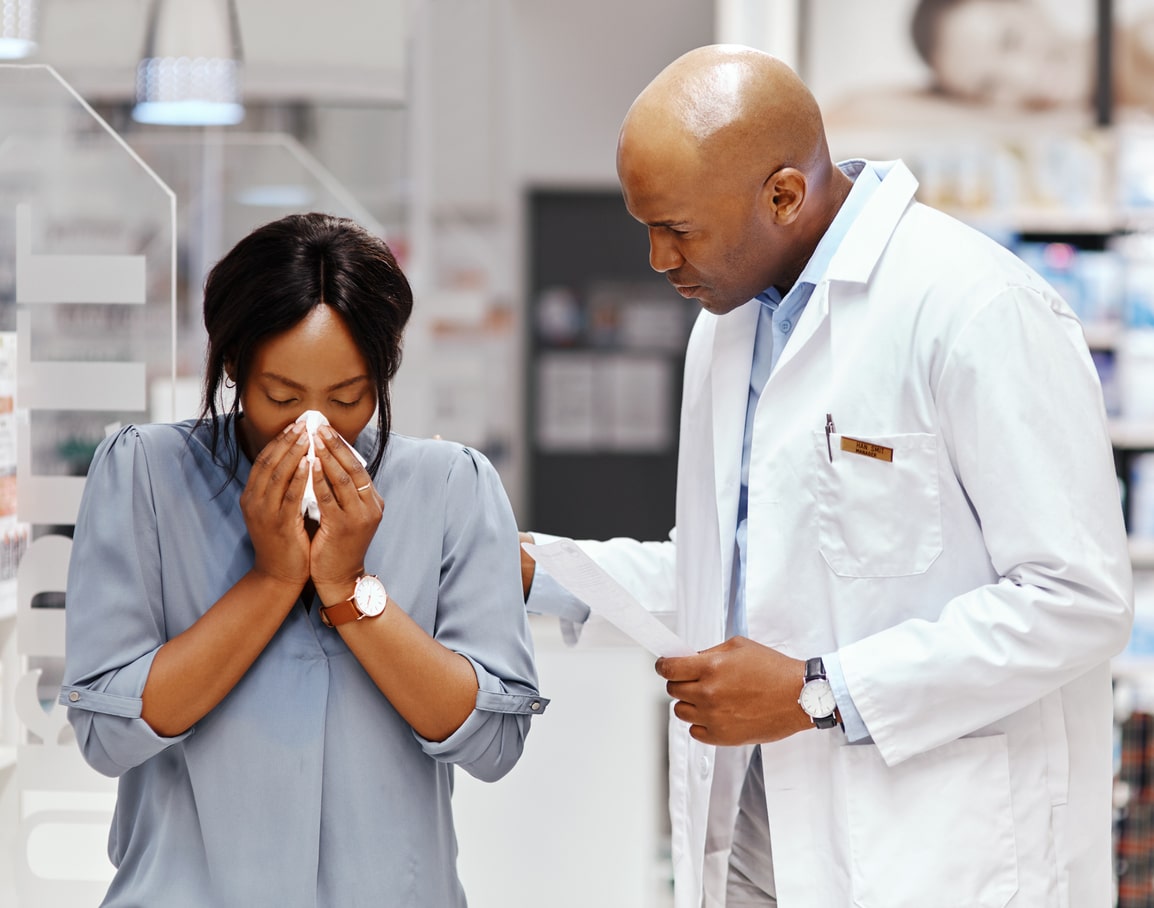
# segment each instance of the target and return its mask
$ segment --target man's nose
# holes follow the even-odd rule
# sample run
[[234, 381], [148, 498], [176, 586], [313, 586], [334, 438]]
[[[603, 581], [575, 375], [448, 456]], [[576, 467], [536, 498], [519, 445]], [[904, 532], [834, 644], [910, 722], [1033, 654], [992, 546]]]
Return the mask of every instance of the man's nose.
[[679, 252], [673, 239], [666, 234], [659, 228], [649, 228], [650, 254], [649, 260], [652, 269], [659, 273], [664, 273], [678, 267], [683, 263], [684, 259]]

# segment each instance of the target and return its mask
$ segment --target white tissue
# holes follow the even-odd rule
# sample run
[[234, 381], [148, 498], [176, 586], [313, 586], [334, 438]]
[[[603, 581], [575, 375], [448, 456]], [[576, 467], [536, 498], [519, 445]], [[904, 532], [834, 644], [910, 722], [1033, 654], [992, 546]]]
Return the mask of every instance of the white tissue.
[[[324, 414], [315, 410], [307, 410], [295, 421], [304, 423], [309, 440], [308, 450], [305, 458], [308, 464], [308, 471], [301, 509], [304, 515], [319, 522], [320, 516], [319, 508], [313, 484], [313, 465], [317, 460], [315, 449], [316, 432], [321, 425], [331, 425]], [[342, 439], [362, 465], [366, 464], [365, 458], [343, 438]]]

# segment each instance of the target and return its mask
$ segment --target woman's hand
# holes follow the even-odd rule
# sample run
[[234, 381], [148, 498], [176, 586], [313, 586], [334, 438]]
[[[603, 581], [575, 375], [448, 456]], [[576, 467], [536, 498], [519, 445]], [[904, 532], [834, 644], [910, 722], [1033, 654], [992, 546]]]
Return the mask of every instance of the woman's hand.
[[320, 512], [319, 527], [313, 538], [310, 559], [310, 571], [318, 595], [327, 606], [350, 597], [356, 579], [363, 573], [365, 553], [379, 525], [383, 512], [383, 500], [374, 487], [371, 476], [349, 448], [329, 426], [320, 426], [317, 432], [315, 447], [317, 463], [314, 467], [313, 482]]
[[267, 445], [256, 458], [239, 502], [255, 550], [254, 571], [296, 588], [298, 594], [309, 578], [309, 541], [301, 510], [301, 502], [308, 474], [305, 456], [308, 440], [303, 425], [293, 423]]

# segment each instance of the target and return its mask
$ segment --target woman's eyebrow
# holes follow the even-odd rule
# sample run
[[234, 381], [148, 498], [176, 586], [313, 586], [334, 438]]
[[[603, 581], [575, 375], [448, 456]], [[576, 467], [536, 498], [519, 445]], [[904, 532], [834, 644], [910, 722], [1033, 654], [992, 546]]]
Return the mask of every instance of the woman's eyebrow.
[[[274, 380], [291, 388], [303, 391], [308, 390], [305, 386], [291, 379], [273, 372], [262, 372], [260, 377]], [[357, 383], [370, 380], [368, 375], [360, 375], [342, 381], [332, 385], [323, 390], [327, 392], [341, 389]]]

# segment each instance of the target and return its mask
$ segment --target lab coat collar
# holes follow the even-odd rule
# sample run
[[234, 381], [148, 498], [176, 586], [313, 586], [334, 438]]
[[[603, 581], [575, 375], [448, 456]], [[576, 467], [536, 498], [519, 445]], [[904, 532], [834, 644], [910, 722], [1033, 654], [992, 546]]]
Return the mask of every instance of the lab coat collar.
[[913, 200], [918, 186], [917, 180], [903, 162], [899, 161], [869, 162], [881, 178], [881, 182], [866, 206], [859, 214], [831, 261], [826, 277], [827, 281], [841, 281], [864, 284], [868, 281], [902, 215]]
[[778, 361], [775, 373], [785, 367], [817, 331], [829, 314], [833, 302], [862, 298], [860, 292], [833, 291], [836, 284], [866, 284], [899, 222], [915, 195], [919, 183], [902, 161], [856, 162], [858, 171], [869, 165], [882, 180], [850, 226], [813, 293], [797, 324], [792, 337]]

